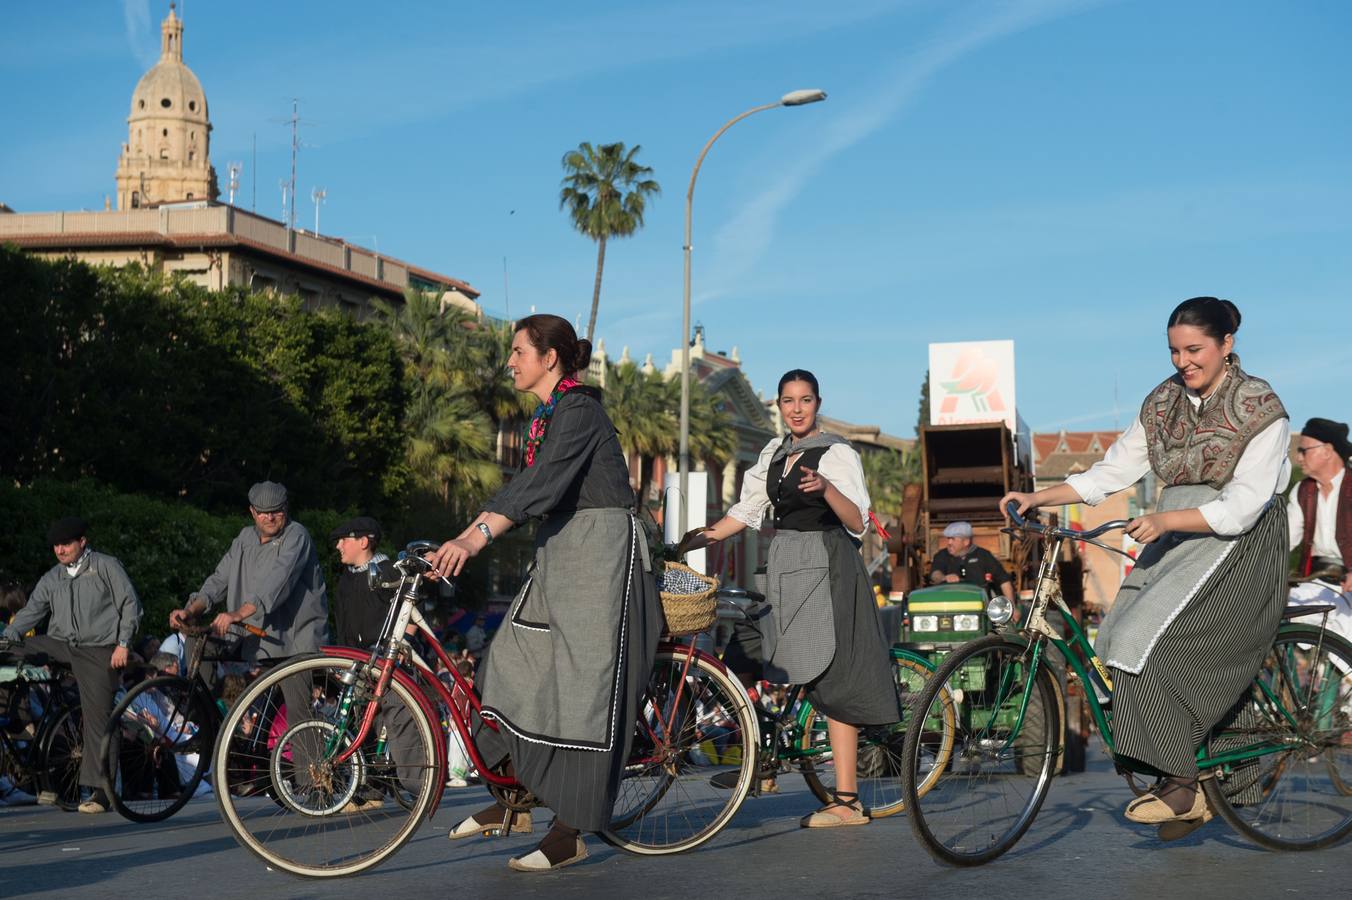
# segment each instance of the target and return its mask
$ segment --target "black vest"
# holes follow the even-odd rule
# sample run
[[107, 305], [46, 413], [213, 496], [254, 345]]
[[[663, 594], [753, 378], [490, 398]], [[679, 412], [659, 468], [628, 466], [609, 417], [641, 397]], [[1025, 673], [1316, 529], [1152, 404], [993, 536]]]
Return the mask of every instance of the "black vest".
[[354, 572], [344, 564], [337, 584], [334, 607], [335, 637], [338, 644], [351, 647], [367, 648], [377, 640], [389, 609], [389, 596], [383, 597], [370, 587], [366, 570]]
[[773, 507], [775, 528], [799, 531], [822, 531], [842, 527], [842, 523], [826, 502], [824, 493], [805, 494], [797, 489], [803, 476], [802, 467], [817, 470], [821, 459], [830, 447], [817, 447], [804, 452], [785, 476], [784, 470], [788, 455], [773, 461], [768, 468], [766, 479], [766, 490]]

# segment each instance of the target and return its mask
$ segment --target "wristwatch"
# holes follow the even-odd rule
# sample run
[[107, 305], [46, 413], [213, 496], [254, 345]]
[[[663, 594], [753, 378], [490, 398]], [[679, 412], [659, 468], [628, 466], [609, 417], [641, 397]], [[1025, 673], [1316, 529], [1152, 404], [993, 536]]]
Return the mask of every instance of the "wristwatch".
[[477, 525], [478, 530], [482, 533], [486, 540], [487, 544], [491, 544], [494, 539], [493, 533], [487, 524], [480, 521]]

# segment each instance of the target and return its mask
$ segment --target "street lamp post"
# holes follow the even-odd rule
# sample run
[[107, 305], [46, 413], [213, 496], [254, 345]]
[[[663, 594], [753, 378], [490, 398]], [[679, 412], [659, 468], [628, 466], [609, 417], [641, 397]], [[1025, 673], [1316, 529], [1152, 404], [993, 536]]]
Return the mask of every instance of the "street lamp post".
[[754, 107], [729, 120], [710, 138], [701, 151], [694, 166], [686, 196], [684, 246], [683, 325], [681, 344], [681, 394], [679, 452], [679, 535], [684, 535], [688, 529], [689, 517], [688, 513], [690, 404], [690, 358], [689, 349], [691, 322], [692, 203], [696, 180], [705, 157], [715, 142], [734, 124], [758, 112], [780, 107], [799, 106], [825, 100], [827, 95], [823, 90], [812, 89], [794, 91], [784, 95], [779, 101]]

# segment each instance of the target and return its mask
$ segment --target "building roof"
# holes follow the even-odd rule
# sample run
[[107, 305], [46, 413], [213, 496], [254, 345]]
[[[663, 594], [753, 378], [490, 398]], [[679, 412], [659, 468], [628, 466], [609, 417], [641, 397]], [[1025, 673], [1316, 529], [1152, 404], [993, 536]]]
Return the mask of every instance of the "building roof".
[[476, 299], [481, 293], [466, 282], [338, 239], [301, 232], [289, 232], [280, 222], [224, 204], [203, 201], [148, 209], [69, 213], [31, 213], [7, 215], [0, 222], [0, 242], [11, 242], [24, 249], [74, 249], [128, 247], [171, 248], [242, 248], [331, 275], [349, 279], [385, 293], [399, 295], [409, 283], [409, 275]]
[[1037, 433], [1032, 436], [1037, 477], [1040, 481], [1048, 479], [1060, 479], [1084, 471], [1103, 458], [1107, 450], [1119, 437], [1118, 431], [1092, 431], [1070, 432], [1064, 431]]

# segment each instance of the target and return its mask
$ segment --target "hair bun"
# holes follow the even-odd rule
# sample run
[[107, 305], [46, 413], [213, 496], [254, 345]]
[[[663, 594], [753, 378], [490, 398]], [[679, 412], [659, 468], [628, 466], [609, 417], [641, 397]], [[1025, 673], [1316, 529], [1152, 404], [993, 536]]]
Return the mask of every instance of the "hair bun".
[[592, 343], [588, 340], [584, 338], [576, 341], [575, 350], [573, 370], [577, 372], [587, 369], [590, 363], [592, 354]]
[[1231, 321], [1230, 333], [1233, 334], [1237, 332], [1241, 323], [1241, 314], [1236, 305], [1232, 302], [1226, 299], [1220, 299], [1219, 302], [1225, 310]]

